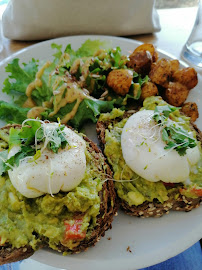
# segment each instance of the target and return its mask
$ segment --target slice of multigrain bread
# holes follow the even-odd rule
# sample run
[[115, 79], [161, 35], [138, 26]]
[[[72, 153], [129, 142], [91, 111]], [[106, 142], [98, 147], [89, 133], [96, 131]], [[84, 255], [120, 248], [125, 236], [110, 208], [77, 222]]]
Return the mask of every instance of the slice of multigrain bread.
[[[103, 179], [102, 189], [99, 193], [100, 201], [100, 210], [99, 214], [96, 218], [96, 225], [91, 232], [90, 237], [84, 239], [76, 243], [79, 240], [75, 240], [75, 246], [73, 249], [70, 249], [62, 244], [62, 243], [57, 246], [57, 252], [78, 253], [87, 250], [90, 246], [94, 246], [96, 242], [98, 242], [105, 233], [106, 230], [111, 229], [112, 225], [113, 217], [117, 215], [118, 205], [116, 194], [114, 188], [113, 181], [105, 181], [107, 173], [107, 178], [113, 175], [108, 164], [106, 163], [102, 153], [95, 143], [94, 143], [88, 138], [84, 136], [83, 138], [87, 144], [87, 149], [93, 157], [94, 163], [97, 167], [99, 171], [103, 174]], [[28, 245], [18, 248], [12, 247], [12, 243], [6, 243], [2, 246], [0, 246], [0, 265], [4, 264], [18, 261], [30, 257], [35, 252], [30, 245]], [[4, 130], [4, 140], [1, 136], [0, 141], [1, 145], [2, 143], [6, 147], [7, 136], [11, 127], [18, 128], [21, 126], [17, 125], [9, 125], [2, 128], [1, 130]], [[38, 249], [45, 247], [49, 247], [48, 240], [42, 235], [36, 236], [41, 239], [41, 243], [38, 247]], [[75, 213], [75, 219], [81, 216], [81, 213]], [[23, 233], [23, 227], [22, 229], [22, 235]]]
[[[165, 214], [168, 214], [170, 210], [183, 211], [187, 212], [195, 208], [199, 207], [202, 201], [202, 197], [194, 198], [189, 198], [183, 195], [178, 194], [176, 199], [175, 197], [175, 193], [171, 193], [168, 200], [161, 204], [158, 200], [154, 199], [152, 202], [146, 201], [142, 204], [137, 206], [133, 205], [131, 206], [125, 201], [119, 198], [120, 206], [126, 214], [133, 216], [142, 217], [160, 217]], [[98, 121], [97, 124], [96, 129], [101, 148], [104, 154], [105, 145], [106, 141], [105, 140], [105, 131], [108, 129], [109, 125], [113, 127], [114, 124], [119, 122], [124, 118], [128, 118], [134, 113], [138, 111], [129, 111], [124, 113], [123, 117], [118, 117], [112, 120], [108, 121]], [[202, 143], [202, 135], [201, 131], [197, 127], [197, 126], [191, 123], [197, 135], [197, 140]]]

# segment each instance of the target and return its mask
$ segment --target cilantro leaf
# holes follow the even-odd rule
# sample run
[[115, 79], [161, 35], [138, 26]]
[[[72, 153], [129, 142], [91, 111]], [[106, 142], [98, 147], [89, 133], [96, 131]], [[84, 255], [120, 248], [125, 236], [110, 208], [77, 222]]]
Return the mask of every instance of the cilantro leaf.
[[169, 136], [167, 131], [165, 127], [162, 131], [162, 137], [163, 141], [168, 142], [169, 140]]
[[47, 146], [48, 149], [53, 151], [54, 153], [58, 153], [59, 148], [64, 149], [68, 143], [65, 137], [65, 133], [63, 131], [65, 127], [63, 124], [62, 126], [60, 126], [55, 130], [54, 135], [56, 138], [57, 136], [57, 143], [54, 141], [50, 141]]
[[40, 121], [35, 120], [31, 121], [31, 120], [24, 123], [27, 124], [20, 129], [18, 128], [10, 128], [9, 133], [9, 140], [8, 144], [10, 149], [15, 146], [19, 146], [19, 149], [17, 153], [8, 159], [7, 158], [8, 154], [8, 150], [0, 152], [0, 173], [1, 175], [8, 170], [15, 166], [19, 166], [20, 161], [28, 156], [33, 157], [33, 161], [36, 161], [42, 154], [41, 150], [36, 149], [36, 144], [35, 146], [36, 138], [38, 144], [42, 143], [46, 143], [45, 140], [48, 139], [47, 148], [55, 153], [58, 153], [59, 148], [64, 149], [68, 143], [68, 142], [65, 136], [64, 130], [65, 126], [64, 125], [60, 125], [49, 132], [52, 134], [46, 133], [43, 126]]
[[[39, 130], [41, 126], [41, 123], [38, 121], [27, 121], [25, 126], [22, 127], [20, 132], [19, 135], [22, 140], [23, 138], [23, 143], [24, 141], [25, 145], [31, 145], [29, 144], [34, 143], [35, 138], [35, 135], [37, 131], [38, 130]], [[40, 136], [41, 138], [41, 134], [40, 132]], [[38, 140], [38, 136], [39, 136], [38, 134], [37, 138]]]
[[20, 160], [28, 156], [33, 156], [35, 153], [35, 149], [34, 149], [30, 146], [21, 146], [21, 150], [18, 152], [13, 156], [6, 160], [6, 164], [8, 163], [10, 165], [6, 165], [6, 171], [7, 170], [11, 169], [10, 168], [11, 165], [12, 167], [16, 165], [17, 166], [19, 166]]

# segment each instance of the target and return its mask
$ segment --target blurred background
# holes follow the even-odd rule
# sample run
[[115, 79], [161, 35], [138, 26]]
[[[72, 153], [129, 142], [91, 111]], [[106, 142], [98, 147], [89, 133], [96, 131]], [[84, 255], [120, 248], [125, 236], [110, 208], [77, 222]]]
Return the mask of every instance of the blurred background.
[[168, 0], [156, 0], [156, 8], [159, 9], [171, 8], [190, 7], [196, 6], [198, 2], [198, 0], [172, 0], [166, 1]]
[[[197, 5], [198, 0], [168, 0], [170, 1], [166, 0], [156, 0], [156, 8], [158, 9], [173, 8], [188, 7], [192, 7]], [[5, 5], [10, 1], [8, 0], [0, 0], [0, 4], [1, 6]]]
[[[168, 0], [170, 1], [164, 0], [156, 0], [156, 8], [158, 9], [175, 8], [179, 8], [192, 7], [197, 6], [198, 0]], [[8, 4], [9, 0], [0, 0], [0, 20], [5, 9], [7, 4]]]

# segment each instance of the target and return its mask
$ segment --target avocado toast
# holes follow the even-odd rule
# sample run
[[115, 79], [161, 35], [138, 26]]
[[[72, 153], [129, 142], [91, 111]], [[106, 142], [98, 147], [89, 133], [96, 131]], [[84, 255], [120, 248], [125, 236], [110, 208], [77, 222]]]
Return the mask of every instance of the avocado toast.
[[[20, 184], [15, 181], [13, 186], [9, 176], [13, 166], [16, 170], [17, 165], [6, 157], [8, 149], [11, 153], [11, 138], [13, 134], [16, 139], [16, 135], [23, 130], [20, 125], [8, 125], [0, 129], [0, 135], [2, 175], [0, 179], [1, 206], [0, 211], [0, 236], [0, 264], [12, 262], [27, 258], [33, 254], [35, 250], [43, 247], [47, 247], [64, 253], [78, 253], [87, 249], [95, 244], [104, 235], [106, 230], [110, 228], [113, 218], [117, 211], [117, 203], [113, 183], [112, 181], [106, 181], [106, 174], [108, 178], [112, 174], [101, 152], [95, 144], [84, 135], [79, 135], [85, 144], [86, 148], [85, 152], [86, 164], [85, 172], [79, 184], [69, 191], [64, 192], [64, 182], [59, 193], [54, 192], [54, 185], [48, 193], [43, 191], [43, 195], [37, 196], [38, 189], [31, 187], [30, 178], [28, 190], [21, 191], [27, 196], [22, 195], [19, 191], [21, 188]], [[27, 161], [34, 166], [40, 163], [40, 157], [34, 156], [34, 161]], [[29, 129], [33, 131], [35, 121], [31, 122], [32, 128]], [[51, 148], [56, 149], [53, 142]], [[52, 178], [53, 173], [50, 168], [50, 173]], [[63, 151], [61, 149], [57, 149], [59, 153]], [[15, 156], [23, 153], [19, 151]], [[27, 139], [22, 141], [25, 144]], [[16, 178], [18, 171], [15, 171]], [[21, 145], [22, 150], [25, 145]], [[47, 155], [44, 159], [48, 160]], [[27, 167], [23, 167], [25, 171]], [[4, 168], [9, 165], [9, 168]]]
[[[122, 135], [123, 129], [127, 122], [130, 116], [136, 114], [138, 111], [131, 111], [125, 112], [118, 109], [113, 110], [111, 113], [101, 115], [97, 124], [97, 132], [100, 143], [104, 153], [113, 171], [113, 178], [115, 182], [115, 186], [120, 202], [122, 209], [128, 214], [133, 216], [148, 217], [159, 217], [171, 210], [184, 211], [189, 211], [199, 206], [202, 199], [202, 192], [201, 147], [202, 135], [199, 129], [194, 125], [190, 123], [190, 119], [180, 113], [179, 108], [174, 107], [175, 112], [168, 117], [175, 118], [176, 121], [183, 123], [191, 137], [199, 149], [198, 154], [200, 157], [194, 166], [191, 166], [189, 177], [186, 181], [172, 181], [169, 177], [169, 173], [167, 173], [168, 176], [165, 181], [152, 181], [146, 180], [135, 172], [127, 165], [122, 153]], [[150, 110], [155, 110], [155, 107], [168, 106], [171, 108], [161, 97], [150, 97], [145, 100], [141, 109], [141, 111]], [[142, 138], [142, 142], [137, 145], [141, 152], [141, 148], [144, 144], [146, 148], [148, 148], [148, 152], [152, 152], [154, 150], [149, 149], [146, 142], [143, 134], [141, 134]], [[177, 151], [184, 151], [181, 157], [179, 154], [179, 160], [184, 159], [186, 150], [177, 146], [180, 150]], [[171, 171], [177, 171], [179, 166], [176, 163], [173, 167], [169, 168], [171, 176]], [[178, 155], [175, 147], [171, 146], [169, 147], [174, 149], [167, 149], [168, 152], [175, 151], [174, 155]], [[147, 170], [152, 161], [143, 167], [143, 175]], [[128, 140], [129, 148], [133, 147], [130, 143], [130, 137]], [[136, 164], [137, 160], [130, 157]], [[167, 169], [165, 165], [162, 171]], [[154, 143], [160, 139], [158, 137]], [[161, 171], [160, 164], [158, 170]], [[146, 155], [142, 160], [146, 159]], [[185, 170], [183, 166], [183, 174]], [[161, 124], [156, 123], [157, 126]]]

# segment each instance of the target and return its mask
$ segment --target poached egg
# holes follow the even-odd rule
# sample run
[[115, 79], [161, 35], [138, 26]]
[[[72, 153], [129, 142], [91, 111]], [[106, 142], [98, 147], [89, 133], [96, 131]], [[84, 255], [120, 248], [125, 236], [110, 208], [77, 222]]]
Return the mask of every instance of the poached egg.
[[121, 144], [123, 156], [126, 163], [133, 171], [143, 178], [149, 181], [154, 182], [160, 181], [176, 183], [188, 180], [191, 166], [195, 165], [200, 160], [200, 152], [198, 146], [186, 150], [186, 154], [181, 157], [175, 149], [165, 149], [166, 143], [162, 140], [161, 131], [161, 127], [153, 120], [154, 111], [150, 110], [143, 110], [132, 115], [127, 121], [123, 129], [121, 137]]
[[[86, 168], [86, 158], [85, 154], [86, 146], [85, 141], [77, 134], [69, 128], [65, 127], [63, 133], [68, 143], [64, 149], [59, 149], [57, 154], [46, 148], [42, 151], [41, 155], [38, 159], [34, 160], [32, 155], [21, 160], [18, 167], [16, 166], [11, 170], [8, 171], [10, 179], [13, 185], [20, 193], [26, 197], [31, 198], [39, 197], [45, 193], [52, 194], [57, 194], [60, 190], [66, 192], [71, 190], [80, 184], [84, 176]], [[44, 128], [49, 131], [57, 128], [59, 124], [55, 123], [45, 123]], [[20, 150], [20, 146], [14, 146], [9, 152], [8, 158], [12, 157]]]

